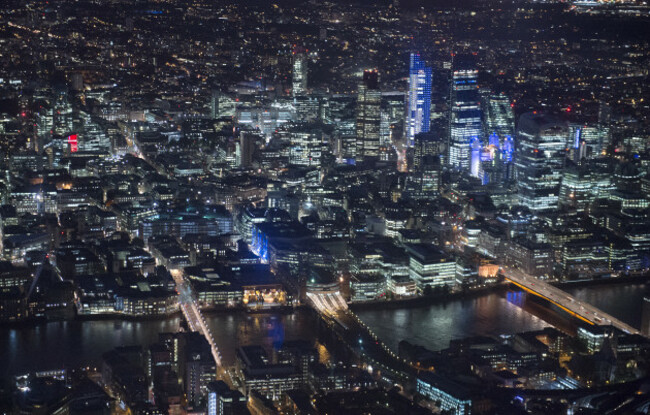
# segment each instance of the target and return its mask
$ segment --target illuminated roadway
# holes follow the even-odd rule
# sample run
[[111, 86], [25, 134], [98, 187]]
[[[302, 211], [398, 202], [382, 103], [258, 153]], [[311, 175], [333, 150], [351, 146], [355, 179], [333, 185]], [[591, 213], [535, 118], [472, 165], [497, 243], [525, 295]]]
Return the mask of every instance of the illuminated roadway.
[[191, 331], [201, 333], [209, 343], [214, 360], [218, 367], [222, 366], [221, 357], [211, 332], [207, 326], [192, 292], [191, 286], [183, 277], [181, 272], [174, 269], [171, 273], [176, 283], [179, 297], [179, 305], [184, 316]]
[[347, 303], [343, 298], [339, 291], [334, 292], [320, 293], [307, 293], [308, 298], [316, 309], [320, 312], [327, 315], [335, 315], [340, 311], [344, 311], [348, 309]]
[[503, 269], [505, 278], [510, 282], [530, 293], [538, 296], [557, 306], [568, 313], [591, 325], [613, 326], [622, 331], [631, 334], [640, 334], [639, 330], [623, 322], [595, 307], [587, 303], [580, 301], [562, 290], [555, 287], [541, 280], [526, 274], [519, 270], [507, 267]]
[[398, 355], [379, 339], [377, 335], [350, 310], [347, 303], [339, 291], [331, 292], [307, 293], [307, 297], [312, 305], [324, 318], [332, 326], [337, 326], [343, 330], [336, 332], [340, 340], [372, 367], [391, 374], [395, 380], [407, 381], [411, 375], [424, 371], [433, 371], [433, 367], [423, 367], [417, 362], [411, 362]]

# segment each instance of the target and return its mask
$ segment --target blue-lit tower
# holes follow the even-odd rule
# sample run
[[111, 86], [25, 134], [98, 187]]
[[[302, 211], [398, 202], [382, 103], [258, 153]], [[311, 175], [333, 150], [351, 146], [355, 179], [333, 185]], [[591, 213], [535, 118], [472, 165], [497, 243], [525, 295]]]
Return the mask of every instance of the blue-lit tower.
[[430, 126], [430, 114], [432, 83], [432, 68], [425, 63], [417, 53], [410, 54], [409, 79], [409, 95], [407, 135], [408, 139], [408, 145], [412, 147], [414, 143], [415, 134], [429, 132]]
[[486, 111], [485, 124], [488, 137], [481, 156], [481, 167], [480, 177], [484, 183], [493, 182], [500, 182], [511, 178], [514, 148], [514, 118], [513, 107], [508, 97], [502, 94], [492, 94], [486, 98], [485, 105]]

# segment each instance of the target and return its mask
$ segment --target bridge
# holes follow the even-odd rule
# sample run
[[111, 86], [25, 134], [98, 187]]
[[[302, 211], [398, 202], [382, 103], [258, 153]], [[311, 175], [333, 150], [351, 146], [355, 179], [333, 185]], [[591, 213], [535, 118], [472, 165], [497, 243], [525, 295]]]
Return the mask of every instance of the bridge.
[[308, 292], [307, 297], [308, 299], [317, 311], [323, 314], [331, 316], [336, 314], [340, 311], [344, 311], [348, 309], [347, 303], [339, 291], [327, 292], [316, 293]]
[[393, 379], [402, 383], [408, 383], [414, 376], [423, 371], [434, 371], [434, 367], [422, 367], [419, 362], [411, 362], [400, 356], [387, 345], [353, 312], [349, 309], [347, 303], [339, 291], [331, 292], [307, 293], [308, 300], [320, 315], [323, 320], [337, 337], [340, 345], [344, 345], [370, 367], [385, 374], [389, 374]]
[[222, 366], [221, 356], [214, 340], [213, 336], [204, 319], [197, 302], [193, 294], [191, 285], [184, 278], [181, 271], [172, 269], [171, 273], [176, 283], [179, 299], [179, 306], [187, 322], [189, 329], [194, 332], [198, 332], [204, 336], [209, 343], [214, 360], [218, 367]]
[[517, 269], [506, 267], [502, 269], [505, 277], [509, 282], [525, 291], [542, 298], [582, 321], [591, 325], [612, 326], [620, 330], [629, 334], [641, 334], [638, 330], [614, 317], [587, 303], [582, 302], [564, 291], [532, 276], [528, 275]]

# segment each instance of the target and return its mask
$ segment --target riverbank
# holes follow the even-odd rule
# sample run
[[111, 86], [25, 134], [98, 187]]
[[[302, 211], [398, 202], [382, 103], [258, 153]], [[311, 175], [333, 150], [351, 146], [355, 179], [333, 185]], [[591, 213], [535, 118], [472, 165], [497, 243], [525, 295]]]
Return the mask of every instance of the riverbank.
[[298, 309], [306, 308], [306, 305], [302, 305], [294, 306], [290, 305], [284, 306], [277, 306], [266, 308], [253, 308], [242, 305], [239, 306], [225, 307], [201, 308], [201, 312], [205, 315], [215, 315], [236, 312], [242, 312], [250, 314], [289, 314]]
[[[423, 307], [461, 299], [471, 299], [490, 294], [503, 292], [507, 290], [510, 285], [506, 280], [504, 282], [474, 289], [449, 293], [392, 300], [375, 300], [363, 302], [350, 303], [349, 306], [352, 310], [385, 309]], [[570, 288], [593, 287], [607, 285], [644, 284], [650, 282], [650, 274], [608, 278], [586, 279], [581, 280], [554, 282], [550, 284], [560, 288]]]
[[555, 282], [550, 284], [560, 288], [581, 287], [605, 285], [632, 284], [646, 284], [650, 279], [650, 274], [645, 274], [643, 275], [636, 275], [616, 277], [589, 279], [583, 279], [579, 280]]
[[470, 299], [479, 297], [484, 295], [501, 292], [507, 288], [507, 284], [495, 284], [488, 286], [482, 287], [470, 290], [437, 294], [429, 296], [423, 296], [393, 300], [387, 300], [360, 302], [349, 304], [350, 309], [355, 310], [380, 309], [390, 309], [401, 308], [422, 307], [462, 299]]
[[[135, 316], [118, 313], [94, 314], [77, 314], [73, 320], [85, 321], [104, 320], [129, 321], [133, 322], [142, 321], [157, 321], [166, 320], [182, 316], [181, 310], [170, 313], [164, 314], [151, 315]], [[51, 321], [67, 321], [65, 320], [48, 320]]]
[[[506, 282], [463, 291], [408, 298], [350, 303], [349, 307], [353, 310], [384, 309], [412, 308], [429, 306], [457, 300], [476, 298], [482, 296], [506, 291], [510, 285]], [[181, 311], [168, 314], [148, 316], [131, 316], [118, 313], [104, 314], [77, 314], [72, 318], [55, 318], [49, 319], [44, 317], [34, 318], [16, 322], [0, 322], [0, 328], [13, 329], [11, 328], [30, 327], [55, 322], [78, 321], [126, 321], [130, 322], [163, 321], [183, 316]], [[550, 283], [561, 289], [592, 287], [607, 285], [645, 284], [650, 283], [650, 274], [568, 281], [554, 282]], [[206, 308], [201, 310], [205, 315], [213, 315], [242, 312], [253, 314], [289, 314], [298, 309], [310, 308], [305, 303], [298, 306], [281, 306], [270, 308], [253, 309], [243, 306]]]
[[176, 318], [182, 315], [181, 311], [177, 311], [172, 313], [156, 315], [138, 316], [134, 316], [117, 313], [95, 314], [76, 314], [70, 318], [58, 318], [34, 317], [19, 321], [4, 322], [0, 323], [0, 329], [17, 329], [25, 327], [31, 327], [53, 323], [59, 323], [79, 321], [81, 322], [104, 321], [144, 322], [153, 321], [164, 321]]

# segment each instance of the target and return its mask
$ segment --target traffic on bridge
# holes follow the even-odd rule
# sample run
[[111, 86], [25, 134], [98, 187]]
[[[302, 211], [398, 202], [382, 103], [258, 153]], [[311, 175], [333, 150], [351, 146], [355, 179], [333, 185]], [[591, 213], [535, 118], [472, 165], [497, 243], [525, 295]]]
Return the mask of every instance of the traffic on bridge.
[[544, 281], [528, 275], [517, 269], [509, 267], [504, 267], [503, 272], [506, 280], [528, 292], [544, 299], [557, 306], [569, 314], [589, 324], [594, 325], [612, 326], [628, 334], [640, 334], [639, 330], [623, 322], [595, 307], [588, 303], [582, 302], [564, 291]]
[[222, 366], [221, 356], [215, 342], [212, 334], [205, 321], [192, 292], [192, 287], [184, 278], [181, 271], [174, 270], [171, 273], [176, 283], [179, 299], [179, 304], [183, 314], [191, 331], [201, 333], [209, 343], [214, 360], [218, 367]]

